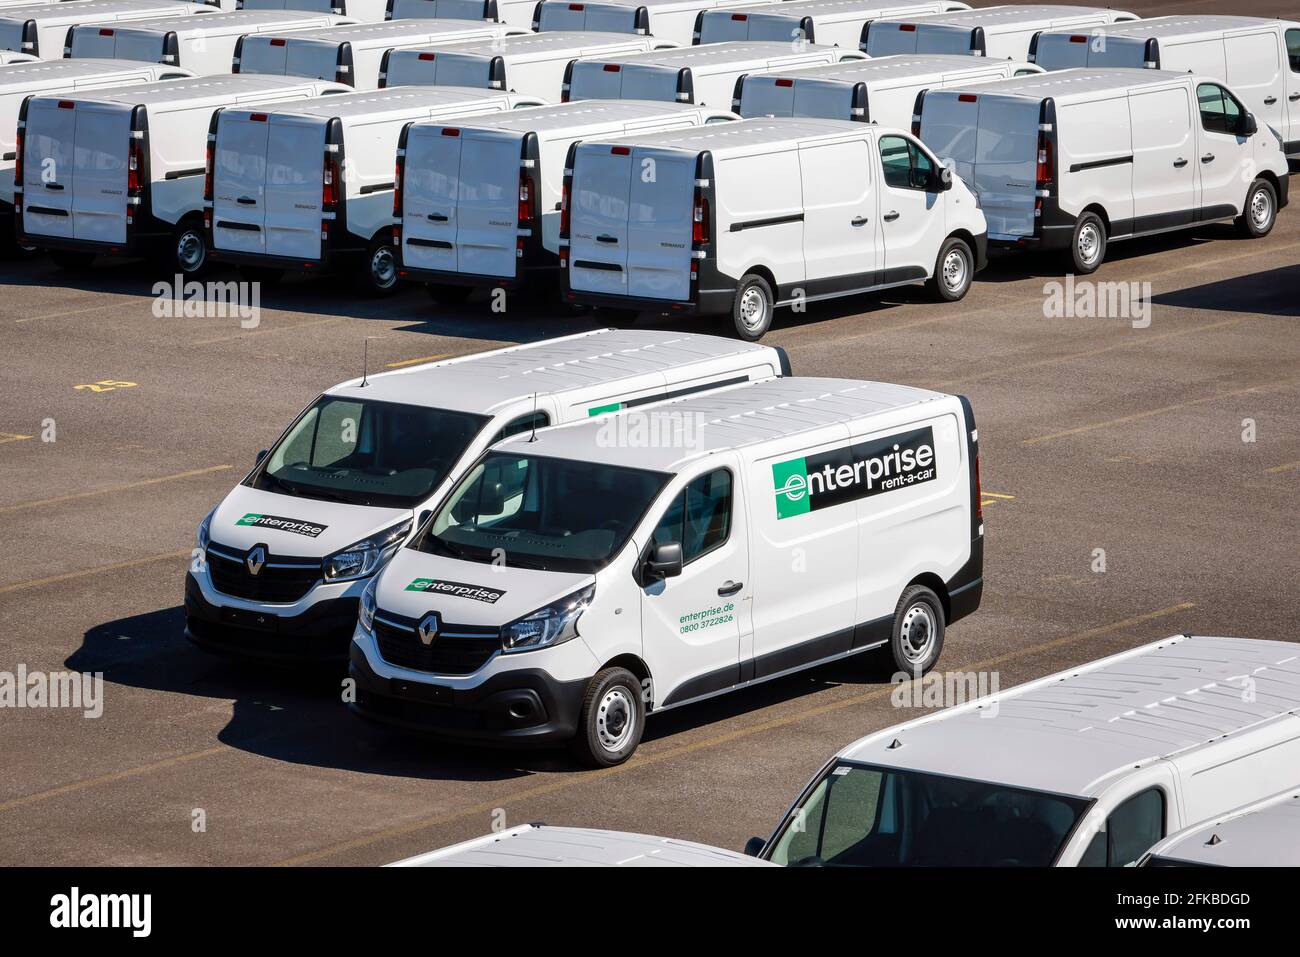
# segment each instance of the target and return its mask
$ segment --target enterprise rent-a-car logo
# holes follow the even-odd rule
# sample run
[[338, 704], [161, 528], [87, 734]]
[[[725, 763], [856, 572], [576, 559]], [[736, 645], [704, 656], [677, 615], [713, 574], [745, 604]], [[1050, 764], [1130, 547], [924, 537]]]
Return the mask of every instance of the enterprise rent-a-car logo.
[[254, 513], [247, 513], [234, 524], [238, 526], [251, 526], [271, 529], [317, 538], [328, 526], [277, 516]]
[[405, 591], [414, 591], [429, 592], [495, 604], [506, 592], [501, 590], [463, 583], [425, 578], [417, 578], [405, 587]]
[[865, 442], [855, 443], [815, 455], [797, 458], [773, 464], [772, 469], [778, 519], [785, 519], [850, 501], [933, 480], [937, 477], [932, 429], [928, 427]]

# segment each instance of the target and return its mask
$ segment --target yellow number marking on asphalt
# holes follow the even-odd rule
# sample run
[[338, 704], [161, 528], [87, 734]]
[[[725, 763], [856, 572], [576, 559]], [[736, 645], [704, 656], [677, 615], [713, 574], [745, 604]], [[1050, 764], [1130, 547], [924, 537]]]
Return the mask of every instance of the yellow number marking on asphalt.
[[87, 390], [92, 393], [104, 393], [121, 389], [132, 388], [137, 387], [138, 383], [124, 380], [118, 380], [106, 379], [93, 383], [85, 384], [81, 384], [74, 386], [74, 390]]
[[0, 444], [11, 442], [31, 439], [33, 436], [29, 435], [4, 432], [0, 432]]
[[1016, 496], [1007, 494], [988, 492], [981, 492], [981, 507], [987, 507], [1000, 501], [1010, 501], [1015, 500]]

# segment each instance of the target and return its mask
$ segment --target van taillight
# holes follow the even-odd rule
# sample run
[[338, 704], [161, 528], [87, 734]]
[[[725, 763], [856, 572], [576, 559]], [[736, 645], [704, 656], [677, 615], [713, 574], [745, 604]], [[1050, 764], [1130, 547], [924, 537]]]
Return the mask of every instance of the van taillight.
[[142, 139], [133, 133], [128, 143], [128, 171], [127, 188], [128, 196], [139, 196], [143, 190], [143, 162]]
[[[570, 229], [571, 175], [567, 175], [563, 178], [560, 211], [559, 238], [568, 240]], [[567, 246], [561, 249], [562, 266], [567, 252]]]
[[114, 35], [114, 31], [111, 29], [99, 29], [99, 36], [106, 37], [111, 37]]
[[327, 150], [324, 156], [322, 183], [322, 206], [324, 212], [333, 212], [338, 203], [340, 196], [340, 170], [337, 155], [334, 151]]
[[616, 146], [611, 148], [611, 155], [630, 156], [630, 148], [625, 146]]
[[215, 133], [209, 136], [206, 146], [205, 161], [204, 197], [205, 202], [212, 202], [214, 198], [214, 186], [216, 143]]
[[703, 194], [703, 187], [696, 186], [692, 218], [692, 243], [698, 246], [710, 242], [709, 227], [710, 210], [707, 197]]
[[782, 88], [793, 88], [793, 79], [784, 78], [775, 80], [775, 86]]
[[899, 30], [903, 32], [916, 32], [916, 25], [912, 24], [899, 24]]
[[603, 65], [603, 71], [606, 72], [619, 73], [621, 68], [620, 64], [608, 63]]
[[518, 224], [522, 229], [531, 225], [535, 215], [535, 200], [531, 182], [526, 171], [521, 169], [519, 179], [518, 204]]
[[445, 128], [441, 131], [441, 135], [449, 137], [458, 137], [461, 131], [457, 128]]
[[571, 11], [580, 12], [584, 10], [584, 4], [569, 4], [568, 9]]
[[286, 46], [286, 40], [283, 38], [273, 38], [269, 41], [271, 47], [282, 47]]
[[420, 53], [417, 57], [419, 61], [423, 61], [427, 62], [436, 60], [435, 54], [431, 53]]
[[968, 103], [973, 103], [977, 102], [977, 96], [973, 94], [960, 94], [958, 97], [959, 102]]
[[66, 100], [62, 100], [58, 102], [58, 108], [63, 109], [75, 109], [75, 101]]
[[[399, 220], [402, 215], [403, 199], [404, 152], [399, 150], [396, 157], [394, 180], [393, 211], [394, 218]], [[395, 228], [395, 239], [396, 237], [396, 226]]]
[[733, 14], [731, 17], [732, 21], [743, 22], [747, 21], [747, 15], [743, 14]]
[[1074, 43], [1085, 43], [1088, 41], [1088, 37], [1084, 35], [1072, 35], [1069, 40], [1069, 42]]
[[1036, 173], [1036, 187], [1041, 190], [1049, 189], [1053, 179], [1053, 150], [1051, 141], [1045, 131], [1040, 131], [1038, 137], [1038, 143]]
[[980, 465], [980, 458], [978, 450], [975, 457], [975, 518], [982, 523], [982, 495]]
[[25, 129], [21, 125], [16, 129], [15, 152], [15, 187], [17, 191], [23, 190], [24, 154]]

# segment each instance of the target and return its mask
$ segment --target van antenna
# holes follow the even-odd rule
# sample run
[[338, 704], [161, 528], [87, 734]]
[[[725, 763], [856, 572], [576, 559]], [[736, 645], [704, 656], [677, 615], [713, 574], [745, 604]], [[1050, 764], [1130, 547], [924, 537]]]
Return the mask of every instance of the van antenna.
[[368, 345], [369, 337], [363, 337], [363, 376], [360, 385], [363, 388], [368, 386]]
[[534, 401], [533, 408], [533, 412], [531, 421], [532, 429], [529, 441], [531, 443], [536, 441], [537, 421], [537, 406], [538, 394], [535, 392], [533, 397]]

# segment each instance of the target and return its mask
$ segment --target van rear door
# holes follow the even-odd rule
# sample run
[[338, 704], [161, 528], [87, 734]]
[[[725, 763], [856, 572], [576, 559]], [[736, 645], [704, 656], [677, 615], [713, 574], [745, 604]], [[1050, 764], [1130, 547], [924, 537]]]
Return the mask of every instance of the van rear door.
[[1084, 67], [1119, 67], [1141, 69], [1145, 66], [1147, 41], [1139, 38], [1097, 35], [1084, 31], [1075, 33], [1055, 32], [1040, 34], [1035, 47], [1034, 62], [1048, 71]]
[[623, 77], [620, 89], [619, 97], [625, 99], [637, 99], [672, 102], [679, 102], [679, 71], [671, 67], [647, 64], [623, 64], [621, 73]]
[[[268, 255], [317, 260], [321, 255], [322, 189], [327, 120], [321, 117], [270, 114], [267, 146], [265, 209], [265, 250]], [[346, 185], [340, 182], [339, 188], [341, 195]]]
[[680, 300], [688, 299], [696, 160], [695, 154], [639, 146], [633, 151], [628, 224], [627, 287], [628, 295], [644, 298]]
[[280, 37], [250, 35], [243, 38], [239, 46], [239, 58], [238, 71], [242, 73], [276, 75], [287, 75], [288, 53], [287, 39]]
[[73, 237], [80, 240], [118, 243], [126, 241], [127, 185], [127, 167], [129, 144], [132, 137], [131, 122], [132, 107], [123, 104], [91, 103], [78, 103], [76, 110], [76, 133], [73, 172], [75, 180], [72, 187]]
[[460, 135], [449, 135], [449, 128], [418, 127], [412, 129], [406, 145], [401, 255], [403, 263], [412, 268], [448, 271], [457, 270], [456, 240], [459, 185], [462, 147]]
[[629, 203], [632, 175], [632, 159], [630, 147], [593, 146], [580, 148], [576, 157], [571, 199], [570, 250], [570, 284], [574, 290], [627, 296], [628, 231]]
[[23, 165], [24, 231], [36, 236], [73, 237], [72, 215], [76, 116], [74, 101], [31, 100], [26, 119]]
[[[310, 77], [325, 80], [336, 80], [339, 76], [339, 44], [331, 41], [291, 41], [287, 47], [284, 72], [288, 75]], [[346, 82], [355, 82], [355, 78], [348, 76]]]
[[521, 153], [520, 133], [491, 130], [463, 130], [461, 137], [461, 169], [457, 201], [456, 245], [457, 269], [464, 273], [505, 277], [513, 277], [516, 272], [516, 248], [518, 217], [518, 188]]
[[267, 113], [225, 112], [219, 120], [215, 153], [213, 189], [213, 235], [215, 249], [244, 252], [265, 253], [266, 157], [270, 126]]

